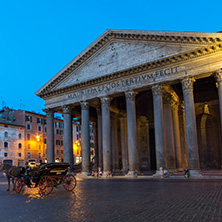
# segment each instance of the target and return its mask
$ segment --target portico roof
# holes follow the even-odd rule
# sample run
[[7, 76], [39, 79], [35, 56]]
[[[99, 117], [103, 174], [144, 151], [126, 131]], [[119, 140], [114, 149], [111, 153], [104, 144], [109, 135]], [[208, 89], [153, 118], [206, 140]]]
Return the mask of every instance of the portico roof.
[[[144, 71], [158, 67], [176, 63], [190, 59], [195, 59], [203, 56], [222, 51], [222, 33], [210, 33], [188, 32], [151, 31], [118, 30], [107, 30], [81, 53], [68, 64], [43, 86], [35, 94], [45, 99], [54, 95], [75, 90], [84, 87], [90, 86], [106, 80], [110, 80], [129, 75], [138, 72]], [[123, 44], [132, 43], [136, 45], [140, 44], [152, 46], [159, 45], [165, 47], [178, 47], [183, 48], [181, 52], [173, 51], [168, 55], [164, 55], [162, 58], [157, 56], [147, 62], [141, 62], [141, 64], [136, 63], [129, 67], [123, 67], [115, 71], [104, 73], [100, 76], [92, 76], [87, 79], [80, 80], [79, 82], [68, 81], [69, 77], [75, 74], [75, 72], [85, 66], [87, 62], [91, 60], [109, 46], [112, 42], [120, 42]], [[61, 83], [67, 81], [64, 85], [60, 85]]]

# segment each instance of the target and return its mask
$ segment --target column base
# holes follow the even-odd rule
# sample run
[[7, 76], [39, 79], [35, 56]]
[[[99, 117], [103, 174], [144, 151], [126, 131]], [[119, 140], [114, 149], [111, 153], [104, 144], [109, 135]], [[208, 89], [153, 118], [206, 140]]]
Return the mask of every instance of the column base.
[[164, 173], [162, 168], [161, 166], [159, 170], [156, 170], [155, 174], [153, 174], [153, 177], [163, 178], [164, 177]]
[[184, 172], [184, 169], [182, 168], [177, 168], [177, 172]]
[[124, 176], [131, 177], [137, 177], [137, 173], [134, 171], [128, 171], [128, 173]]
[[107, 177], [105, 178], [109, 177], [112, 177], [113, 176], [111, 171], [103, 171], [102, 177]]
[[91, 174], [90, 172], [82, 172], [76, 175], [79, 177], [84, 178], [85, 178], [92, 175]]

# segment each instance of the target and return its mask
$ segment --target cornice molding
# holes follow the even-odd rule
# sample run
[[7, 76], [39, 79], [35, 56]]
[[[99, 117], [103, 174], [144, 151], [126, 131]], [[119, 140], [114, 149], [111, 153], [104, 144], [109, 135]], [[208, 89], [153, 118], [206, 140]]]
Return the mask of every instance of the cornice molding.
[[[136, 34], [126, 33], [114, 33], [110, 32], [97, 42], [90, 48], [79, 58], [76, 60], [65, 70], [47, 86], [40, 92], [37, 95], [43, 98], [54, 96], [54, 95], [75, 90], [80, 88], [110, 80], [116, 79], [139, 72], [147, 71], [154, 68], [158, 68], [158, 67], [188, 60], [197, 58], [206, 55], [217, 52], [222, 50], [222, 39], [220, 38], [205, 37], [179, 36], [155, 35]], [[66, 78], [70, 75], [80, 66], [88, 59], [99, 50], [106, 44], [111, 41], [120, 39], [129, 40], [141, 40], [149, 42], [153, 42], [156, 41], [164, 43], [171, 43], [196, 44], [206, 46], [178, 55], [172, 56], [162, 59], [151, 62], [114, 73], [86, 81], [70, 86], [65, 87], [54, 91], [50, 91], [59, 84], [62, 80]]]

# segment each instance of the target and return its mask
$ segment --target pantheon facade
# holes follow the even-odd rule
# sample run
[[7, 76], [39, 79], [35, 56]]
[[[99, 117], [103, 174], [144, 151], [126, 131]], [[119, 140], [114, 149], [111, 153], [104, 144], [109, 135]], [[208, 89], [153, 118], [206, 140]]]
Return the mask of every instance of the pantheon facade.
[[35, 93], [45, 100], [45, 110], [47, 114], [47, 154], [48, 162], [54, 162], [54, 126], [53, 119], [55, 111], [64, 115], [64, 161], [73, 164], [72, 123], [73, 116], [81, 119], [82, 174], [87, 175], [91, 174], [90, 159], [90, 147], [89, 122], [93, 121], [96, 131], [96, 141], [95, 145], [97, 166], [102, 168], [104, 176], [109, 172], [122, 172], [128, 175], [133, 175], [137, 172], [154, 171], [154, 175], [159, 176], [161, 167], [172, 173], [189, 168], [192, 175], [199, 175], [203, 169], [222, 169], [222, 162], [221, 123], [222, 117], [222, 33], [171, 32], [157, 31], [108, 30], [90, 45]]

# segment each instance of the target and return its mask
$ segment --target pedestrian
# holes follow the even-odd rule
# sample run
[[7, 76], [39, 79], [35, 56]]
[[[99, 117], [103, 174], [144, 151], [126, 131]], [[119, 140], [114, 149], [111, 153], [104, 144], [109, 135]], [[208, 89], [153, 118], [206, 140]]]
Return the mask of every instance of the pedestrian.
[[185, 172], [185, 176], [184, 174], [185, 178], [188, 178], [190, 175], [189, 169], [186, 169]]

